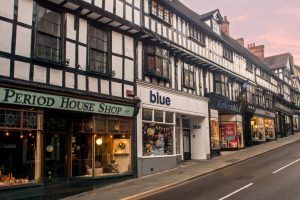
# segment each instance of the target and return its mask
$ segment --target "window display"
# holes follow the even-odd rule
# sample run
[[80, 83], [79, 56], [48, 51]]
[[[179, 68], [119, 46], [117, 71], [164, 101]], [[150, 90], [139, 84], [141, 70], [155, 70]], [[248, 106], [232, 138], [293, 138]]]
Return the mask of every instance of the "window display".
[[[72, 175], [75, 176], [94, 177], [112, 175], [131, 172], [131, 124], [130, 120], [111, 118], [94, 117], [90, 119], [79, 120], [76, 124], [76, 133], [73, 134], [72, 145]], [[86, 132], [86, 127], [90, 127], [91, 131]]]
[[43, 113], [38, 111], [34, 111], [11, 109], [0, 109], [0, 150], [1, 154], [0, 161], [0, 187], [19, 185], [37, 182], [41, 177], [41, 154], [40, 152], [41, 142], [40, 138], [42, 126], [41, 122], [42, 122]]
[[221, 138], [222, 148], [243, 148], [244, 146], [243, 135], [242, 122], [221, 122]]
[[211, 118], [211, 147], [214, 149], [218, 149], [220, 148], [220, 144], [219, 129], [219, 124], [217, 120], [218, 119]]
[[266, 139], [269, 140], [275, 139], [275, 132], [274, 125], [274, 121], [273, 119], [269, 119], [265, 118], [264, 121], [265, 131], [266, 135]]
[[142, 113], [143, 119], [143, 156], [157, 156], [170, 155], [174, 155], [174, 146], [173, 142], [174, 134], [174, 113], [144, 108]]
[[251, 125], [252, 141], [263, 142], [263, 141], [275, 139], [275, 138], [274, 119], [266, 118], [255, 116], [251, 119]]

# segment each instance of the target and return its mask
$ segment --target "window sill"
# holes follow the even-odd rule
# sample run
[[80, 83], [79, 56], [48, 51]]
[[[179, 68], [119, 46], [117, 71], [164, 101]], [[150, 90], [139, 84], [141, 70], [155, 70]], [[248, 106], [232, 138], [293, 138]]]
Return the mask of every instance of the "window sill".
[[233, 63], [233, 59], [231, 59], [227, 57], [223, 56], [223, 58], [227, 60], [232, 63]]
[[195, 90], [195, 87], [187, 86], [188, 85], [183, 85], [183, 87], [188, 89]]
[[41, 64], [51, 65], [52, 66], [61, 68], [64, 67], [69, 66], [67, 65], [62, 62], [58, 62], [42, 58], [36, 57], [33, 58], [34, 63]]

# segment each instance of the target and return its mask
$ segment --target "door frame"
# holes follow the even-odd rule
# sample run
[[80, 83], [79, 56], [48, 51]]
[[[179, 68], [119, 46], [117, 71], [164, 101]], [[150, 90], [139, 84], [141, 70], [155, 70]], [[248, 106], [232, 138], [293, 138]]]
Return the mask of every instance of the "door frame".
[[[183, 138], [183, 160], [191, 160], [191, 133], [190, 129], [183, 128], [182, 130]], [[188, 141], [189, 151], [187, 152], [185, 152], [185, 141], [184, 136], [185, 138], [185, 132], [188, 132]]]

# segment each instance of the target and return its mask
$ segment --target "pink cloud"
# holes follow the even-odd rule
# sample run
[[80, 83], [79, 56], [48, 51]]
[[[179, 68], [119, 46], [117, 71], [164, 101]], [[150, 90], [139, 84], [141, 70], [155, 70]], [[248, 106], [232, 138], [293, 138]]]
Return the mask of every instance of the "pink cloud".
[[229, 20], [232, 22], [236, 22], [239, 23], [241, 22], [245, 22], [249, 20], [249, 16], [247, 13], [240, 15]]
[[300, 19], [300, 7], [297, 7], [293, 8], [283, 8], [279, 10], [278, 11], [279, 14], [284, 15], [291, 15], [288, 17], [295, 17], [299, 19]]

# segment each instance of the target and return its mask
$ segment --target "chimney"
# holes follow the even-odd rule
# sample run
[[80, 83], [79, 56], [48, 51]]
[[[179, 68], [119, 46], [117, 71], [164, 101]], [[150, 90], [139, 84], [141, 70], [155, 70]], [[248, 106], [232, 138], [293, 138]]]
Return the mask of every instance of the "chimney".
[[223, 24], [220, 25], [220, 27], [222, 31], [223, 32], [228, 35], [229, 35], [229, 26], [230, 22], [228, 21], [226, 16], [224, 16], [223, 21], [224, 21]]
[[264, 45], [262, 45], [256, 46], [255, 43], [252, 43], [248, 44], [248, 50], [253, 54], [262, 60], [264, 59]]
[[244, 47], [244, 38], [238, 38], [240, 39], [236, 39], [236, 40], [240, 45]]

